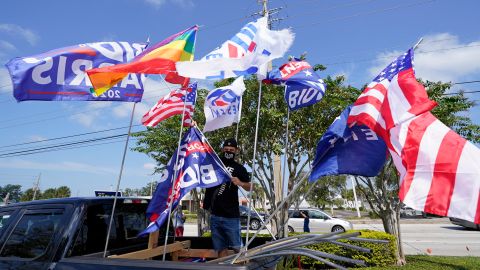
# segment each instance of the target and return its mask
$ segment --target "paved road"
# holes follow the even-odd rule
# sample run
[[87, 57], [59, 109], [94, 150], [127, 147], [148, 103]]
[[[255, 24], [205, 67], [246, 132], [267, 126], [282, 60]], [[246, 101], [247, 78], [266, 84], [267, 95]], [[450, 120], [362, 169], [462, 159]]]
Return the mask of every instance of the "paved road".
[[[480, 231], [470, 230], [448, 223], [437, 223], [423, 224], [418, 223], [414, 224], [401, 224], [401, 236], [405, 253], [410, 255], [417, 254], [441, 255], [450, 256], [480, 256]], [[383, 231], [383, 224], [355, 224], [354, 229], [367, 229]]]
[[[454, 256], [480, 256], [480, 231], [470, 230], [452, 224], [446, 219], [429, 219], [416, 221], [408, 220], [402, 220], [401, 227], [403, 246], [405, 253], [410, 255], [419, 254]], [[364, 222], [354, 221], [354, 229], [366, 229], [383, 231], [383, 225], [377, 221]], [[196, 236], [196, 224], [186, 224], [185, 231], [185, 235], [192, 236]], [[266, 231], [263, 233], [269, 233]]]

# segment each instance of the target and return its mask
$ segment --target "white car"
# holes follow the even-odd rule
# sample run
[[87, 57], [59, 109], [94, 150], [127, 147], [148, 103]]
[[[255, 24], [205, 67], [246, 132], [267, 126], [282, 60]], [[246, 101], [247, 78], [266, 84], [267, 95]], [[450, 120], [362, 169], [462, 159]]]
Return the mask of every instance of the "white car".
[[295, 212], [293, 208], [289, 210], [288, 231], [291, 232], [303, 232], [304, 219], [305, 218], [301, 216], [300, 211], [308, 212], [309, 216], [309, 224], [310, 232], [323, 232], [321, 233], [339, 231], [343, 232], [347, 230], [352, 230], [353, 228], [352, 224], [348, 221], [342, 219], [336, 218], [330, 216], [324, 212], [318, 209], [312, 208], [301, 208]]

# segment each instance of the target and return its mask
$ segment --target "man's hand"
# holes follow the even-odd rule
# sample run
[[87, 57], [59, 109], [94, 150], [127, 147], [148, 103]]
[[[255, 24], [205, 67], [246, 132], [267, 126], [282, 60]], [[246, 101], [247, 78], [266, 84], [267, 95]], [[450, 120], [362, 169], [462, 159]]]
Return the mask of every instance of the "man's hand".
[[251, 187], [252, 183], [248, 182], [243, 182], [237, 177], [232, 177], [231, 180], [231, 182], [237, 186], [241, 187], [246, 190], [249, 191]]
[[242, 181], [237, 177], [232, 177], [231, 180], [232, 183], [238, 186], [242, 187]]

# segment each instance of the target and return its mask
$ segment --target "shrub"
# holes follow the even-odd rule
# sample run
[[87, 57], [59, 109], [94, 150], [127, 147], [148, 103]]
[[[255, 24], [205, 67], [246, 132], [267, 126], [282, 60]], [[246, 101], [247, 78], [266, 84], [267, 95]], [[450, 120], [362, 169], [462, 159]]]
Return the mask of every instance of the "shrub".
[[[383, 267], [395, 265], [396, 261], [396, 255], [397, 249], [395, 236], [382, 232], [366, 230], [362, 230], [360, 238], [388, 240], [390, 242], [385, 244], [379, 243], [360, 242], [348, 240], [338, 240], [340, 241], [362, 247], [371, 249], [371, 253], [366, 253], [328, 243], [323, 243], [307, 246], [307, 248], [320, 251], [345, 257], [354, 259], [363, 260], [367, 266], [379, 266]], [[301, 260], [302, 265], [312, 268], [319, 269], [324, 269], [329, 268], [324, 264], [314, 259], [302, 255]], [[348, 267], [354, 266], [347, 263], [337, 261], [333, 261], [334, 263]], [[347, 231], [351, 233], [355, 231]]]

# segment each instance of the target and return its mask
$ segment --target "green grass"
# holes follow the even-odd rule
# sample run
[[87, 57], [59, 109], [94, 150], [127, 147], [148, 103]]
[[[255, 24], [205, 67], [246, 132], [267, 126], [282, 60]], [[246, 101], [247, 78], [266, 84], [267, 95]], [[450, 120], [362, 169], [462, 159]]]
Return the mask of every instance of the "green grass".
[[480, 257], [473, 257], [469, 256], [463, 257], [441, 256], [414, 255], [413, 255], [406, 256], [407, 264], [404, 266], [399, 267], [397, 266], [387, 267], [389, 268], [381, 267], [357, 268], [355, 269], [364, 270], [391, 269], [414, 270], [426, 269], [443, 270], [473, 270], [480, 269]]

